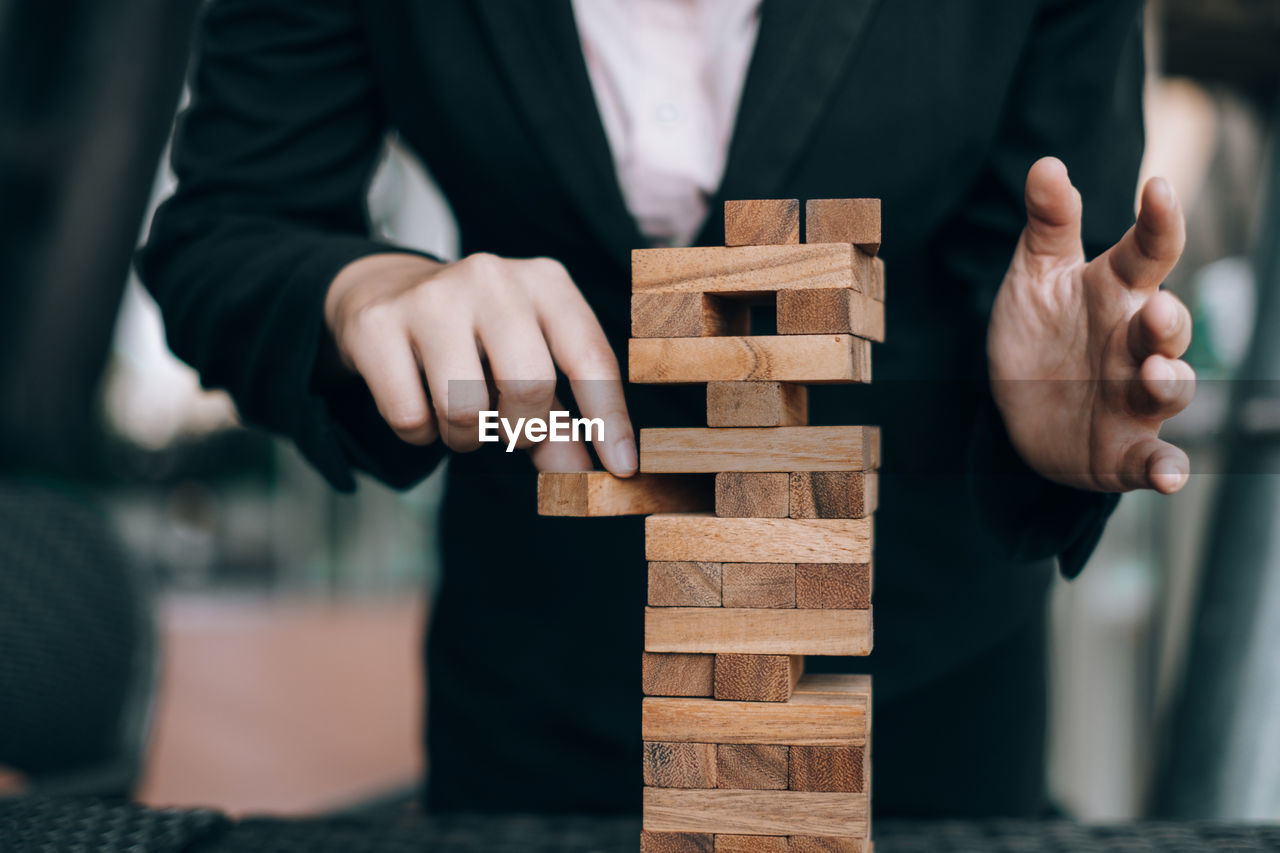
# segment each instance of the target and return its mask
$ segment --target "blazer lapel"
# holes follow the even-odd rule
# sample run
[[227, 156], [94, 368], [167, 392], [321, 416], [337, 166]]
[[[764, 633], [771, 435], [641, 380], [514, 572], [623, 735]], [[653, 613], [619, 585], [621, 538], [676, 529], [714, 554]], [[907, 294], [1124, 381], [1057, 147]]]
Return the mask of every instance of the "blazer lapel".
[[498, 58], [521, 106], [586, 224], [604, 244], [616, 261], [629, 270], [629, 251], [645, 242], [628, 210], [620, 188], [604, 128], [597, 109], [569, 0], [477, 0], [481, 18], [489, 29]]
[[700, 244], [715, 240], [722, 221], [724, 199], [770, 197], [779, 191], [822, 113], [869, 20], [877, 0], [763, 0], [757, 42], [744, 87], [724, 176], [698, 240]]

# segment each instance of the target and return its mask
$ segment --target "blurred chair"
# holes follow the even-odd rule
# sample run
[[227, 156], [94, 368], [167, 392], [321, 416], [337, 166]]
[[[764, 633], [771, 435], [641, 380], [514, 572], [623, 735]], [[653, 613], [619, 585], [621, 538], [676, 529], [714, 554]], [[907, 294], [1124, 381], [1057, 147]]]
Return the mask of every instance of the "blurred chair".
[[0, 482], [0, 764], [21, 771], [33, 793], [126, 796], [137, 780], [149, 721], [156, 666], [149, 600], [128, 564], [107, 519], [85, 499], [48, 485], [12, 481]]

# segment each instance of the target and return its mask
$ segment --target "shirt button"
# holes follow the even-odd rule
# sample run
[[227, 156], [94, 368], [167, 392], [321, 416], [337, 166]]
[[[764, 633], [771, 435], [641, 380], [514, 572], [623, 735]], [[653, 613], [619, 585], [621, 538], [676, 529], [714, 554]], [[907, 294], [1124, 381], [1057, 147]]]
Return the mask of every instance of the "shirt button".
[[667, 102], [659, 105], [656, 110], [655, 115], [658, 121], [665, 124], [673, 123], [679, 119], [679, 110], [675, 104]]

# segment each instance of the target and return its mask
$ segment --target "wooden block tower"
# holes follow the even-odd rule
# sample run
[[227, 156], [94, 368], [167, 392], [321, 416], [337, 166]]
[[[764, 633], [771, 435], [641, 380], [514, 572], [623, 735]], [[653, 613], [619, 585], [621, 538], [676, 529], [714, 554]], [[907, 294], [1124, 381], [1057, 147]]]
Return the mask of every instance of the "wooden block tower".
[[[870, 679], [864, 675], [804, 675], [804, 655], [867, 655], [872, 648], [872, 517], [877, 505], [878, 427], [808, 425], [806, 384], [870, 382], [870, 342], [884, 340], [884, 271], [878, 257], [881, 206], [878, 199], [809, 200], [805, 209], [805, 243], [800, 242], [800, 208], [797, 200], [730, 201], [725, 204], [726, 247], [635, 250], [632, 257], [633, 288], [629, 375], [637, 383], [707, 383], [707, 428], [640, 430], [640, 475], [623, 481], [602, 472], [539, 475], [539, 512], [554, 515], [650, 514], [645, 525], [648, 588], [642, 673], [643, 853], [788, 851], [866, 851], [870, 845]], [[777, 334], [751, 336], [751, 311], [756, 305], [774, 308]]]

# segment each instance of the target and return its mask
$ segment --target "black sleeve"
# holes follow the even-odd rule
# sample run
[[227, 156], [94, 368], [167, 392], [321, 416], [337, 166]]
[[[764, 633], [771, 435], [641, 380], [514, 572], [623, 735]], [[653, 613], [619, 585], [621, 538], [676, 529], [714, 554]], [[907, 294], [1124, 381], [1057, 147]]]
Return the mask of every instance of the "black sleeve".
[[[1024, 184], [1029, 167], [1041, 156], [1054, 155], [1063, 160], [1084, 200], [1084, 242], [1087, 256], [1094, 257], [1120, 238], [1133, 221], [1135, 189], [1143, 145], [1142, 91], [1144, 72], [1140, 0], [1055, 0], [1042, 2], [984, 170], [960, 218], [948, 228], [945, 253], [948, 277], [959, 280], [975, 298], [972, 310], [980, 316], [984, 338], [995, 294], [1025, 221]], [[974, 507], [979, 523], [1001, 551], [1028, 561], [1058, 555], [1064, 576], [1076, 576], [1096, 545], [1119, 496], [1075, 490], [1055, 484], [1035, 474], [1015, 453], [989, 392], [984, 340], [971, 341], [969, 351], [982, 354], [975, 370], [983, 397], [971, 433], [969, 459]]]
[[403, 249], [370, 239], [364, 197], [386, 130], [359, 19], [350, 0], [215, 0], [206, 11], [199, 32], [189, 107], [180, 117], [172, 149], [178, 190], [157, 212], [147, 244], [138, 256], [139, 275], [161, 306], [171, 349], [198, 370], [205, 386], [227, 388], [247, 421], [289, 436], [335, 488], [354, 489], [353, 467], [364, 468], [392, 485], [407, 486], [428, 473], [444, 453], [438, 444], [424, 449], [401, 442], [381, 420], [363, 383], [323, 391], [314, 381], [329, 338], [322, 318], [326, 287], [346, 264], [365, 255]]

